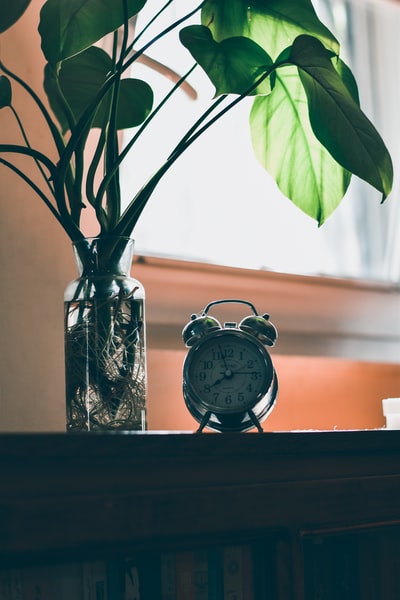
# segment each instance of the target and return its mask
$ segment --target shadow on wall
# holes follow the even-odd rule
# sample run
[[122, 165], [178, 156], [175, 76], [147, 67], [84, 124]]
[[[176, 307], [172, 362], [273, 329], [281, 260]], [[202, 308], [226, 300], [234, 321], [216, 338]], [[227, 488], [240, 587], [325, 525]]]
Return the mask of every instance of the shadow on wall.
[[[279, 381], [279, 393], [276, 406], [263, 425], [264, 431], [358, 429], [372, 429], [384, 427], [385, 422], [382, 411], [382, 398], [400, 396], [400, 365], [393, 364], [369, 362], [327, 357], [307, 357], [274, 355], [273, 359]], [[197, 424], [186, 409], [181, 390], [181, 372], [186, 351], [177, 351], [149, 349], [148, 354], [149, 400], [149, 430], [196, 430]]]

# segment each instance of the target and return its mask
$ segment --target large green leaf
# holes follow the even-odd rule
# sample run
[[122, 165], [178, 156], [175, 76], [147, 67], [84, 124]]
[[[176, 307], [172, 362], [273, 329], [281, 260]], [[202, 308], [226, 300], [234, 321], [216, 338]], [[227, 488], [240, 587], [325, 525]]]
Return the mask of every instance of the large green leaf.
[[202, 23], [210, 27], [214, 37], [217, 41], [230, 37], [239, 36], [247, 36], [264, 48], [275, 59], [298, 35], [305, 33], [318, 37], [324, 45], [335, 53], [339, 54], [339, 44], [333, 35], [318, 18], [310, 0], [208, 0], [202, 11]]
[[292, 62], [296, 64], [307, 96], [310, 121], [315, 135], [341, 165], [373, 186], [383, 194], [383, 200], [390, 193], [393, 179], [393, 168], [389, 153], [381, 137], [373, 125], [361, 110], [331, 62], [329, 54], [318, 40], [309, 36], [301, 36], [295, 40], [290, 53]]
[[[199, 25], [195, 25], [184, 28], [180, 33], [180, 38], [184, 46], [188, 48], [192, 55], [205, 71], [216, 88], [216, 95], [232, 93], [239, 94], [244, 93], [253, 86], [260, 75], [260, 70], [265, 71], [272, 66], [272, 60], [264, 50], [253, 41], [244, 37], [237, 37], [226, 39], [219, 43], [214, 41], [211, 31], [207, 27]], [[263, 94], [269, 93], [271, 89], [269, 79], [265, 79], [252, 93]]]
[[[110, 57], [102, 50], [96, 47], [91, 47], [74, 57], [63, 62], [59, 74], [59, 81], [61, 89], [67, 103], [71, 109], [74, 120], [77, 121], [94, 100], [110, 72], [112, 65]], [[123, 129], [136, 126], [142, 123], [151, 111], [153, 102], [153, 91], [146, 82], [135, 79], [122, 79], [120, 84], [117, 118], [117, 129]], [[50, 104], [62, 127], [63, 133], [70, 127], [67, 118], [54, 77], [54, 71], [48, 64], [45, 70], [45, 89], [49, 98]], [[95, 115], [92, 127], [102, 127], [109, 107], [110, 92], [107, 92]]]
[[2, 0], [0, 3], [0, 33], [5, 31], [11, 27], [22, 15], [25, 11], [29, 4], [30, 4], [31, 0]]
[[295, 67], [287, 67], [279, 72], [275, 88], [270, 95], [256, 98], [251, 111], [250, 122], [253, 147], [257, 158], [263, 166], [274, 178], [282, 192], [297, 206], [307, 214], [322, 224], [338, 205], [346, 192], [351, 177], [350, 173], [341, 167], [318, 141], [313, 133], [309, 121], [305, 94]]
[[[53, 65], [82, 51], [109, 33], [119, 28], [124, 23], [123, 12], [123, 0], [47, 0], [41, 10], [39, 29], [42, 40], [42, 50], [49, 63]], [[147, 0], [127, 0], [128, 8], [128, 16], [132, 17], [140, 11]]]
[[12, 90], [11, 85], [9, 80], [6, 76], [2, 75], [0, 78], [0, 109], [11, 105], [12, 97]]

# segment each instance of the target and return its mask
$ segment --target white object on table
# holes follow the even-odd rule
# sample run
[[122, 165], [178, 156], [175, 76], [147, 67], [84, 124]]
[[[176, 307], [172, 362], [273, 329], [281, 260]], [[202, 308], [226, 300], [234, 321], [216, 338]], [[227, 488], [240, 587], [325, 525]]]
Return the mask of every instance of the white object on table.
[[382, 400], [383, 413], [386, 418], [386, 429], [400, 429], [400, 398], [387, 398]]

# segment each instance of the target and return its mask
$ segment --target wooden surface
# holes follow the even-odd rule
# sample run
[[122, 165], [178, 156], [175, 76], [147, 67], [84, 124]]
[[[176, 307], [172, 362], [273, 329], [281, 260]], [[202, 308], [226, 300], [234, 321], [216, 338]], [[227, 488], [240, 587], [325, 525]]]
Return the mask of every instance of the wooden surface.
[[260, 536], [272, 531], [293, 532], [337, 530], [400, 522], [400, 431], [378, 431], [347, 432], [239, 434], [168, 434], [116, 435], [10, 434], [0, 435], [0, 564], [62, 557], [100, 555], [136, 548], [159, 551], [164, 547]]

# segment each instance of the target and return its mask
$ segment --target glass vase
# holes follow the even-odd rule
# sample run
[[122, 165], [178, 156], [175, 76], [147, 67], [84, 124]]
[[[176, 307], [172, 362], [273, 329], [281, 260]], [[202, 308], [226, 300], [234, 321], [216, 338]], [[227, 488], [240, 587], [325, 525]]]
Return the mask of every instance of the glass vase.
[[67, 286], [64, 297], [65, 319], [66, 420], [67, 418], [67, 432], [121, 430], [142, 431], [146, 429], [146, 359], [145, 334], [145, 296], [144, 289], [140, 282], [130, 276], [135, 241], [130, 238], [98, 238], [82, 239], [73, 245], [79, 276]]

